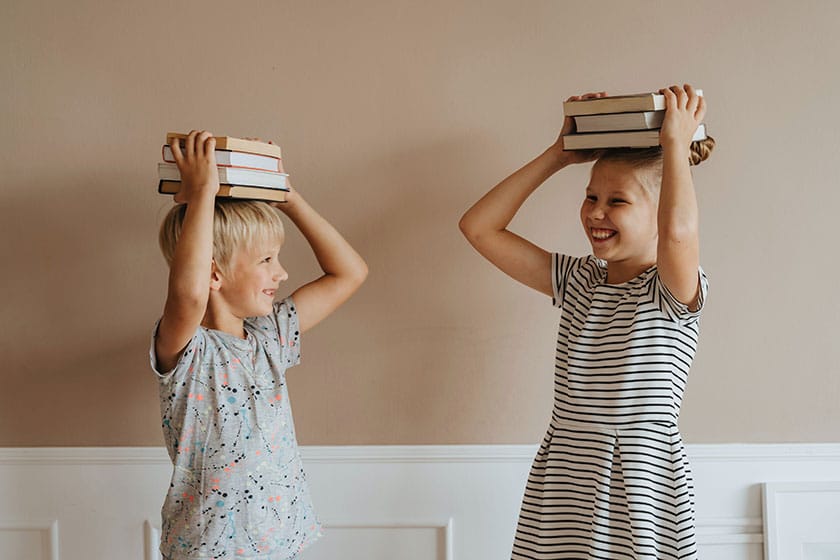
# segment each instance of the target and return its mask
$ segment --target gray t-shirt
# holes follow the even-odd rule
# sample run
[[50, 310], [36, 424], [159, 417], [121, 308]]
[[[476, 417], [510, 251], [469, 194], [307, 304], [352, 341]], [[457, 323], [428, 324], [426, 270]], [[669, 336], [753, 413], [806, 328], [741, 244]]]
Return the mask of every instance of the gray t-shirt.
[[284, 371], [300, 362], [300, 337], [297, 313], [291, 298], [275, 304], [271, 315], [244, 320], [245, 340], [220, 331], [199, 327], [172, 372], [157, 373], [153, 331], [150, 358], [159, 380], [162, 426], [168, 451], [174, 467], [171, 482], [162, 511], [161, 555], [170, 560], [204, 559], [279, 560], [292, 557], [321, 535], [321, 526], [315, 514], [298, 449]]

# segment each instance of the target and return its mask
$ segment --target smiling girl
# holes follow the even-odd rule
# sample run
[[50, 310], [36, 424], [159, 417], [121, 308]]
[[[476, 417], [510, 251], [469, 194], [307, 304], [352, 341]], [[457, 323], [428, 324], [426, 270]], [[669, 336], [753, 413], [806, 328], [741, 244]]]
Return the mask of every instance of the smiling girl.
[[[705, 102], [690, 85], [663, 88], [667, 108], [658, 147], [644, 150], [564, 151], [563, 135], [574, 132], [574, 121], [567, 116], [559, 138], [549, 149], [488, 192], [461, 217], [460, 229], [479, 253], [514, 279], [552, 298], [553, 305], [561, 309], [555, 364], [555, 398], [552, 420], [529, 473], [512, 552], [514, 559], [696, 559], [693, 482], [677, 424], [688, 373], [697, 347], [700, 316], [708, 286], [699, 262], [698, 211], [690, 167], [706, 159], [714, 146], [712, 138], [697, 143], [691, 140], [706, 111]], [[582, 225], [592, 247], [592, 256], [576, 257], [548, 252], [506, 229], [525, 200], [553, 174], [569, 165], [595, 160], [580, 211]], [[602, 92], [569, 98], [573, 100], [606, 96]]]

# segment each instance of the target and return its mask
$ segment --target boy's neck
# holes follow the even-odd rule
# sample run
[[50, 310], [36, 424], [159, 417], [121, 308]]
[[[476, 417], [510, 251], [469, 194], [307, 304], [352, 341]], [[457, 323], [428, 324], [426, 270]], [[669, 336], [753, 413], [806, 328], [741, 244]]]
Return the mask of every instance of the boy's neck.
[[245, 338], [244, 323], [243, 319], [234, 315], [227, 309], [217, 303], [214, 304], [214, 298], [211, 297], [201, 323], [203, 327], [223, 332], [239, 338]]

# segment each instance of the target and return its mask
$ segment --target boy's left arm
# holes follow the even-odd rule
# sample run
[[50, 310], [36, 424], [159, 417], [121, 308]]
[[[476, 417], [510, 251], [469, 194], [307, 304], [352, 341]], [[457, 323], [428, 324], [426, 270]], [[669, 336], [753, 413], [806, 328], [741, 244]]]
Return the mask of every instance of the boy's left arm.
[[275, 205], [293, 221], [309, 243], [324, 274], [320, 277], [296, 289], [292, 295], [297, 311], [301, 332], [307, 331], [329, 315], [348, 299], [362, 284], [368, 273], [368, 267], [361, 257], [333, 226], [310, 206], [295, 189], [291, 188], [285, 203]]
[[660, 279], [676, 299], [692, 308], [696, 307], [699, 295], [699, 224], [697, 203], [689, 163], [691, 138], [705, 115], [705, 101], [690, 85], [678, 86], [660, 90], [666, 100], [666, 113], [659, 139], [663, 148], [663, 171], [658, 210], [658, 232], [657, 265]]

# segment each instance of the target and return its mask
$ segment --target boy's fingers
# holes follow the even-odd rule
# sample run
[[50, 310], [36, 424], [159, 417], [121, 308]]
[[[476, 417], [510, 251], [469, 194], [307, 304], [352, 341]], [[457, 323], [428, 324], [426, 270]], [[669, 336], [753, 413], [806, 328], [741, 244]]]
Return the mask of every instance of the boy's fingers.
[[196, 141], [195, 151], [197, 156], [202, 157], [206, 155], [207, 141], [212, 135], [208, 131], [202, 130], [198, 135]]
[[183, 157], [180, 146], [180, 141], [178, 138], [174, 138], [170, 144], [170, 149], [177, 165], [179, 163], [182, 161]]
[[192, 129], [185, 140], [185, 154], [188, 159], [195, 155], [195, 141], [198, 131]]
[[205, 156], [214, 161], [215, 161], [215, 154], [216, 138], [211, 135], [206, 139], [205, 144]]

